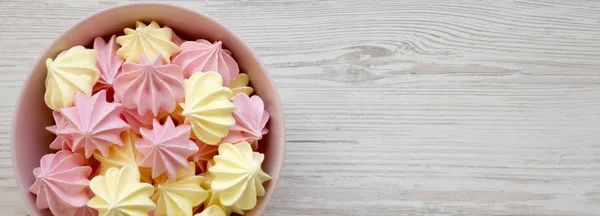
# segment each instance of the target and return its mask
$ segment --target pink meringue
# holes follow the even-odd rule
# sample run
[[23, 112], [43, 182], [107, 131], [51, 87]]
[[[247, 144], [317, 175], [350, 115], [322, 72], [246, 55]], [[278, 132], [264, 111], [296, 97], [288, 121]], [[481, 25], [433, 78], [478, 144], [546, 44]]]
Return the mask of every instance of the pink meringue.
[[97, 51], [97, 61], [96, 65], [100, 73], [100, 77], [98, 81], [94, 87], [94, 92], [104, 89], [110, 92], [108, 97], [112, 97], [109, 89], [112, 89], [114, 81], [120, 71], [121, 66], [124, 61], [121, 57], [116, 54], [116, 53], [120, 46], [116, 42], [116, 35], [113, 35], [107, 43], [100, 37], [95, 38], [93, 46], [93, 49]]
[[[86, 204], [86, 206], [75, 208], [68, 209], [57, 215], [72, 216], [96, 216], [98, 215], [98, 211], [94, 209], [89, 207]], [[88, 188], [86, 190], [88, 195], [90, 198], [96, 195]], [[95, 173], [92, 177], [96, 175]]]
[[261, 98], [257, 96], [248, 97], [248, 95], [243, 94], [239, 94], [234, 97], [233, 104], [234, 102], [236, 109], [233, 114], [236, 124], [231, 127], [227, 136], [221, 140], [225, 143], [236, 143], [242, 141], [246, 141], [251, 144], [253, 149], [257, 149], [258, 145], [258, 140], [262, 139], [262, 135], [268, 133], [268, 129], [265, 127], [270, 117], [268, 112], [264, 108], [264, 104]]
[[218, 146], [210, 145], [206, 144], [199, 140], [195, 141], [199, 149], [196, 153], [191, 156], [190, 159], [196, 163], [197, 167], [199, 167], [202, 174], [203, 173], [207, 171], [207, 162], [213, 158], [218, 152]]
[[83, 206], [85, 207], [73, 208], [75, 209], [69, 209], [59, 214], [55, 214], [57, 215], [66, 216], [97, 216], [98, 214], [97, 210], [91, 208], [87, 206]]
[[137, 108], [138, 114], [142, 116], [151, 111], [154, 116], [158, 115], [161, 109], [167, 112], [174, 112], [177, 103], [183, 100], [184, 96], [183, 75], [179, 66], [172, 64], [163, 65], [160, 56], [157, 56], [151, 64], [143, 57], [140, 64], [128, 62], [123, 64], [121, 74], [116, 78], [114, 88], [118, 97], [122, 102], [125, 108], [131, 109]]
[[128, 122], [131, 127], [131, 128], [135, 133], [140, 134], [139, 128], [143, 127], [146, 128], [152, 128], [152, 121], [154, 118], [152, 114], [153, 113], [147, 113], [146, 115], [140, 116], [136, 109], [123, 109], [121, 116], [126, 122]]
[[53, 111], [53, 115], [56, 125], [54, 125], [46, 127], [46, 129], [56, 135], [56, 137], [50, 145], [50, 148], [55, 150], [59, 150], [63, 149], [67, 150], [71, 150], [72, 140], [68, 135], [61, 134], [61, 132], [68, 124], [68, 120], [64, 119], [61, 113], [56, 111]]
[[[85, 206], [72, 208], [66, 208], [59, 210], [62, 212], [57, 213], [53, 212], [54, 215], [67, 216], [97, 216], [98, 214], [97, 210], [91, 208], [86, 205]], [[88, 188], [86, 188], [87, 193], [90, 198], [94, 196], [93, 192], [90, 191], [88, 186]], [[93, 177], [96, 174], [92, 174]]]
[[200, 39], [196, 41], [190, 41], [184, 42], [181, 46], [182, 52], [177, 55], [173, 60], [173, 63], [182, 67], [183, 73], [185, 78], [188, 78], [195, 73], [200, 72], [215, 71], [221, 74], [224, 86], [228, 86], [230, 82], [234, 81], [239, 73], [239, 68], [236, 62], [231, 56], [231, 52], [222, 48], [222, 42], [218, 41], [213, 44], [205, 40]]
[[83, 158], [80, 154], [75, 154], [66, 150], [62, 150], [54, 154], [48, 154], [42, 157], [39, 167], [34, 169], [33, 173], [36, 179], [29, 191], [37, 195], [36, 204], [39, 209], [49, 208], [54, 215], [59, 215], [67, 209], [71, 209], [84, 207], [90, 198], [86, 190], [89, 184], [88, 176], [90, 175], [92, 169], [88, 166], [82, 166]]
[[73, 140], [72, 148], [73, 152], [83, 151], [86, 158], [90, 158], [93, 154], [95, 150], [99, 150], [102, 155], [108, 156], [109, 152], [109, 148], [111, 144], [123, 145], [120, 138], [120, 133], [130, 128], [128, 124], [119, 117], [122, 108], [120, 104], [116, 103], [108, 103], [106, 100], [106, 91], [102, 90], [91, 97], [86, 96], [80, 92], [77, 93], [74, 101], [76, 107], [61, 108], [61, 112], [68, 121], [68, 125], [60, 131], [60, 134], [69, 135]]
[[169, 116], [163, 126], [155, 118], [153, 121], [153, 129], [140, 128], [140, 132], [144, 139], [136, 142], [136, 147], [141, 154], [138, 164], [141, 167], [152, 168], [152, 179], [156, 178], [163, 173], [166, 173], [171, 181], [176, 181], [178, 169], [188, 169], [188, 162], [187, 160], [190, 156], [198, 151], [198, 147], [189, 139], [191, 131], [189, 125], [180, 125], [176, 127]]

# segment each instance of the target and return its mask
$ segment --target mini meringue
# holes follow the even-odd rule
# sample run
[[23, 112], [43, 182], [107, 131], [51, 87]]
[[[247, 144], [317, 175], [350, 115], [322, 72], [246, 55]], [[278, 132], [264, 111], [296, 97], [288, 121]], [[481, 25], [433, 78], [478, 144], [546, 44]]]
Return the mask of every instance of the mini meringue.
[[[213, 174], [209, 172], [204, 173], [200, 175], [206, 178], [205, 179], [205, 180], [201, 186], [208, 191], [208, 196], [204, 203], [204, 206], [218, 206], [224, 211], [225, 215], [229, 216], [233, 213], [236, 213], [240, 215], [244, 215], [246, 213], [245, 212], [234, 205], [230, 206], [226, 206], [221, 203], [220, 198], [220, 193], [212, 190], [211, 188], [211, 184], [214, 178]], [[210, 160], [207, 164], [207, 165], [208, 170], [210, 167], [214, 166], [214, 160]]]
[[46, 59], [47, 75], [45, 82], [46, 91], [44, 97], [45, 102], [50, 109], [57, 111], [61, 108], [73, 106], [74, 97], [79, 91], [88, 96], [92, 95], [93, 87], [99, 79], [99, 72], [96, 66], [97, 56], [97, 52], [91, 49], [87, 49], [82, 46], [76, 46], [62, 52], [53, 60], [50, 58]]
[[165, 178], [161, 178], [157, 179], [156, 192], [152, 197], [152, 200], [158, 205], [153, 215], [160, 216], [170, 216], [175, 215], [188, 216], [192, 216], [193, 212], [193, 208], [201, 204], [207, 198], [208, 193], [200, 186], [205, 177], [195, 175], [195, 167], [192, 161], [190, 162], [187, 169], [182, 169], [178, 171], [178, 175], [175, 181], [169, 180]]
[[198, 147], [189, 139], [190, 133], [190, 127], [187, 125], [180, 125], [176, 127], [169, 116], [162, 126], [155, 118], [153, 121], [153, 129], [140, 128], [140, 132], [144, 139], [136, 142], [136, 147], [141, 154], [138, 165], [142, 167], [152, 168], [152, 178], [155, 178], [164, 173], [173, 181], [177, 178], [177, 170], [181, 168], [188, 168], [187, 158], [198, 151]]
[[66, 108], [62, 108], [61, 112], [64, 118], [68, 120], [68, 125], [60, 131], [60, 134], [68, 135], [73, 139], [72, 152], [84, 152], [86, 158], [90, 158], [97, 149], [103, 156], [108, 156], [109, 152], [109, 148], [112, 144], [123, 145], [119, 136], [120, 133], [131, 127], [119, 117], [122, 108], [120, 104], [116, 103], [108, 103], [106, 100], [106, 91], [102, 90], [91, 97], [86, 96], [79, 91], [75, 97], [75, 107]]
[[151, 64], [146, 59], [142, 59], [140, 64], [128, 62], [123, 64], [121, 74], [115, 79], [115, 92], [125, 108], [130, 109], [137, 108], [138, 114], [142, 116], [150, 112], [156, 117], [161, 109], [169, 113], [175, 110], [177, 102], [180, 102], [184, 97], [183, 75], [179, 66], [171, 64], [163, 65], [158, 56]]
[[125, 35], [117, 37], [116, 42], [122, 46], [116, 53], [128, 62], [140, 62], [144, 55], [147, 61], [152, 61], [158, 56], [162, 59], [163, 63], [169, 63], [171, 56], [179, 52], [181, 48], [171, 41], [173, 33], [172, 29], [166, 26], [161, 28], [157, 22], [153, 21], [147, 26], [143, 22], [137, 21], [135, 30], [130, 28], [124, 29]]
[[261, 166], [264, 159], [264, 155], [257, 152], [253, 152], [250, 145], [247, 142], [243, 141], [234, 145], [227, 143], [219, 144], [219, 155], [214, 157], [215, 165], [209, 168], [210, 173], [214, 175], [211, 185], [213, 192], [219, 193], [221, 203], [225, 206], [235, 206], [240, 209], [245, 210], [250, 210], [256, 206], [257, 196], [264, 196], [265, 190], [262, 184], [271, 179], [269, 175], [262, 171]]
[[89, 166], [82, 166], [83, 158], [81, 154], [75, 154], [66, 150], [61, 150], [54, 154], [48, 154], [43, 156], [41, 160], [40, 167], [34, 169], [33, 173], [36, 179], [32, 186], [28, 189], [33, 193], [37, 195], [36, 204], [39, 209], [49, 208], [55, 215], [59, 215], [68, 209], [73, 209], [85, 206], [89, 198], [86, 189], [89, 183], [88, 177], [92, 171]]
[[[116, 54], [119, 47], [115, 40], [117, 36], [113, 35], [107, 43], [100, 37], [95, 38], [93, 46], [93, 49], [97, 51], [97, 61], [96, 65], [100, 73], [100, 77], [98, 81], [94, 87], [94, 92], [96, 92], [103, 89], [112, 92], [113, 84], [115, 79], [119, 73], [121, 66], [124, 61], [121, 57]], [[114, 96], [109, 94], [108, 97]]]
[[253, 93], [254, 89], [253, 88], [249, 86], [250, 81], [249, 76], [245, 73], [240, 73], [235, 80], [230, 83], [229, 86], [233, 93], [233, 97], [230, 99], [233, 100], [236, 95], [239, 94], [245, 94], [249, 96]]
[[194, 41], [190, 41], [184, 42], [181, 46], [181, 52], [173, 59], [173, 63], [181, 66], [183, 71], [184, 77], [187, 78], [191, 77], [194, 73], [212, 71], [220, 73], [223, 78], [223, 85], [228, 86], [231, 81], [234, 81], [239, 73], [239, 67], [236, 62], [231, 56], [231, 52], [222, 48], [222, 42], [218, 41], [213, 44], [208, 41], [201, 39]]
[[233, 112], [233, 116], [236, 122], [231, 128], [227, 136], [221, 140], [222, 142], [235, 143], [242, 141], [247, 141], [252, 145], [253, 149], [257, 149], [258, 145], [258, 140], [262, 139], [262, 135], [267, 134], [269, 130], [265, 127], [270, 117], [268, 112], [264, 108], [264, 104], [261, 98], [256, 95], [249, 97], [244, 94], [238, 94], [233, 101], [237, 109]]
[[[83, 206], [76, 208], [69, 208], [63, 209], [64, 211], [54, 215], [67, 216], [98, 216], [98, 212], [96, 209], [90, 208], [87, 204]], [[94, 196], [93, 192], [89, 188], [86, 188], [87, 193], [90, 198]]]
[[229, 216], [233, 213], [235, 213], [239, 215], [244, 215], [245, 211], [239, 208], [235, 205], [230, 206], [226, 206], [221, 203], [220, 198], [221, 197], [220, 192], [217, 192], [211, 189], [209, 189], [208, 191], [207, 189], [208, 195], [208, 196], [204, 203], [205, 206], [218, 206], [224, 211], [225, 215]]
[[184, 108], [182, 113], [186, 118], [186, 124], [190, 124], [195, 136], [204, 143], [215, 145], [219, 143], [221, 139], [227, 135], [230, 127], [234, 125], [235, 121], [232, 114], [235, 109], [235, 105], [228, 100], [232, 94], [230, 89], [222, 86], [222, 80], [220, 74], [213, 72], [207, 72], [205, 73], [197, 73], [193, 75], [189, 79], [185, 81], [185, 102], [180, 105]]
[[139, 182], [140, 174], [134, 167], [129, 166], [125, 166], [120, 169], [113, 167], [108, 169], [104, 175], [99, 175], [93, 178], [90, 182], [90, 188], [95, 195], [86, 205], [97, 210], [99, 216], [147, 216], [148, 212], [156, 208], [156, 206], [149, 197], [152, 196], [154, 189], [152, 185]]

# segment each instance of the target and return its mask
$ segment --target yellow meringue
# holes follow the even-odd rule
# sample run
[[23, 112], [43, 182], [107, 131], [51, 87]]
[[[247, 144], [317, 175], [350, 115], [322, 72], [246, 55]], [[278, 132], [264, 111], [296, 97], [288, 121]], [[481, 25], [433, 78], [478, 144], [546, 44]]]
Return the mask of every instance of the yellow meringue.
[[184, 81], [185, 89], [185, 102], [180, 104], [183, 109], [182, 114], [185, 118], [186, 124], [190, 124], [194, 135], [200, 140], [207, 144], [214, 145], [218, 144], [220, 140], [228, 134], [229, 128], [235, 124], [232, 114], [235, 109], [235, 105], [229, 100], [232, 96], [232, 91], [228, 88], [222, 86], [222, 82], [221, 75], [216, 72], [207, 72], [203, 73], [195, 73], [189, 79]]
[[118, 49], [117, 54], [128, 62], [132, 62], [139, 63], [143, 55], [150, 63], [160, 54], [163, 62], [164, 63], [170, 63], [170, 57], [179, 52], [181, 48], [171, 41], [173, 30], [166, 26], [161, 28], [157, 22], [152, 21], [148, 26], [142, 22], [138, 21], [136, 23], [136, 29], [126, 28], [124, 31], [125, 35], [117, 37], [116, 42], [122, 46], [122, 47]]
[[180, 169], [178, 172], [177, 180], [174, 182], [170, 180], [164, 174], [157, 179], [156, 191], [152, 198], [152, 200], [158, 205], [154, 213], [156, 216], [171, 216], [175, 215], [180, 216], [192, 216], [193, 212], [193, 208], [201, 204], [206, 199], [208, 195], [207, 191], [200, 186], [204, 180], [204, 177], [195, 175], [195, 166], [193, 161], [189, 163], [188, 169]]
[[[214, 175], [208, 171], [199, 175], [205, 177], [205, 181], [201, 184], [202, 187], [207, 190], [208, 194], [208, 196], [204, 203], [204, 206], [211, 206], [216, 205], [220, 207], [224, 211], [227, 216], [231, 215], [232, 213], [236, 213], [240, 215], [244, 215], [244, 211], [236, 207], [235, 205], [231, 206], [224, 206], [221, 202], [219, 193], [212, 190], [211, 188], [211, 184], [214, 178]], [[214, 160], [209, 160], [207, 163], [207, 169], [210, 169], [210, 167], [214, 166]]]
[[261, 165], [264, 159], [264, 155], [257, 152], [253, 152], [249, 143], [243, 141], [233, 145], [229, 143], [223, 143], [219, 145], [219, 155], [214, 157], [215, 165], [208, 169], [214, 176], [211, 185], [213, 193], [218, 193], [220, 197], [220, 202], [225, 206], [235, 206], [240, 209], [245, 210], [249, 210], [255, 207], [257, 200], [257, 196], [264, 196], [265, 190], [262, 184], [272, 178], [261, 169]]
[[220, 208], [222, 207], [215, 205], [213, 205], [206, 208], [200, 213], [195, 215], [196, 216], [226, 216], [225, 212]]
[[119, 169], [113, 167], [108, 169], [104, 175], [99, 175], [93, 178], [89, 184], [90, 188], [95, 196], [87, 202], [88, 207], [98, 210], [98, 216], [143, 216], [148, 215], [149, 211], [153, 210], [156, 206], [150, 198], [153, 192], [153, 187], [149, 184], [139, 182], [140, 176], [138, 170], [130, 166], [125, 166]]
[[87, 49], [82, 46], [75, 46], [62, 52], [53, 60], [49, 57], [46, 61], [47, 75], [45, 82], [46, 91], [44, 97], [45, 102], [50, 109], [57, 111], [61, 108], [73, 106], [75, 94], [80, 91], [88, 97], [92, 95], [93, 88], [100, 76], [100, 71], [96, 68], [97, 56], [97, 51], [92, 49]]
[[229, 84], [229, 88], [232, 90], [233, 94], [230, 100], [234, 100], [233, 99], [236, 95], [241, 93], [249, 96], [253, 93], [254, 89], [253, 88], [249, 86], [249, 76], [245, 73], [241, 73], [237, 75], [236, 79]]
[[122, 146], [116, 145], [112, 145], [110, 148], [108, 157], [104, 157], [100, 152], [95, 152], [94, 156], [100, 163], [100, 169], [99, 174], [101, 175], [105, 173], [110, 167], [120, 168], [128, 165], [139, 169], [141, 176], [141, 182], [152, 183], [151, 174], [151, 168], [139, 168], [136, 160], [140, 157], [140, 154], [135, 147], [135, 142], [142, 139], [135, 133], [131, 129], [120, 134], [120, 137], [124, 145]]
[[226, 206], [221, 203], [220, 198], [221, 197], [219, 192], [216, 192], [211, 189], [212, 190], [208, 190], [208, 196], [205, 202], [204, 201], [204, 206], [218, 206], [226, 213], [224, 214], [228, 216], [234, 213], [235, 213], [239, 215], [243, 215], [245, 214], [244, 210], [242, 210], [236, 206], [234, 205], [230, 206]]

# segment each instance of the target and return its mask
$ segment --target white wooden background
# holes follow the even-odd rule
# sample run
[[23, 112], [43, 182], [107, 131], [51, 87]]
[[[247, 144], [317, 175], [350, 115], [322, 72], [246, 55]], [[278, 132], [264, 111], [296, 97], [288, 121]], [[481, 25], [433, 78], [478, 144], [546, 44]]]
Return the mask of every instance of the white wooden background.
[[[600, 2], [577, 0], [502, 1], [490, 0], [455, 1], [441, 0], [345, 0], [341, 1], [295, 0], [200, 1], [190, 0], [170, 2], [203, 12], [223, 22], [240, 35], [260, 55], [276, 82], [286, 115], [287, 145], [283, 178], [265, 215], [600, 215]], [[111, 0], [81, 1], [0, 0], [0, 192], [0, 215], [28, 215], [15, 183], [10, 160], [10, 126], [16, 98], [24, 79], [40, 52], [68, 27], [96, 10], [128, 1]]]

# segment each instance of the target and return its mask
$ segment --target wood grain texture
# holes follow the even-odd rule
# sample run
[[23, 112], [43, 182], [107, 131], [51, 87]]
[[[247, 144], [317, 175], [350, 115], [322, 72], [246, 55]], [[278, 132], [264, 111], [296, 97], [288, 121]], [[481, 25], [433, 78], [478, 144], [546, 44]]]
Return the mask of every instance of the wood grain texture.
[[[254, 48], [267, 66], [278, 88], [286, 115], [287, 139], [284, 173], [266, 215], [600, 215], [600, 2], [584, 0], [487, 1], [408, 0], [404, 1], [382, 0], [364, 1], [358, 0], [330, 1], [301, 0], [201, 1], [171, 1], [205, 13], [229, 26]], [[20, 86], [38, 55], [57, 36], [68, 27], [96, 10], [127, 1], [107, 0], [88, 1], [74, 0], [65, 1], [1, 0], [0, 5], [0, 147], [0, 209], [3, 215], [28, 215], [12, 174], [10, 155], [10, 131], [11, 117]]]

